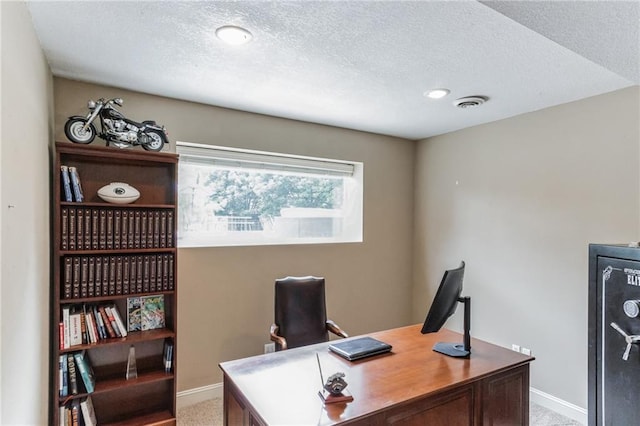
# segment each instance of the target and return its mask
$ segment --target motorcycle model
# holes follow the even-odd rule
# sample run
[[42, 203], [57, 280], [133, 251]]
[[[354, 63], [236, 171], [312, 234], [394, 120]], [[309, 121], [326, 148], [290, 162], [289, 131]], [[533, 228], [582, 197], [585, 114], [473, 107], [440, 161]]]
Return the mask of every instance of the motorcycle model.
[[[127, 118], [115, 108], [115, 105], [122, 107], [123, 99], [117, 98], [106, 100], [101, 98], [97, 101], [89, 100], [88, 105], [89, 113], [86, 117], [80, 116], [70, 116], [64, 127], [65, 134], [71, 142], [81, 144], [88, 144], [92, 142], [96, 135], [105, 140], [108, 147], [111, 143], [120, 148], [125, 148], [140, 145], [147, 151], [161, 151], [163, 147], [169, 140], [164, 126], [157, 125], [155, 121], [148, 120], [139, 123]], [[97, 117], [100, 122], [101, 132], [97, 133], [93, 123]]]

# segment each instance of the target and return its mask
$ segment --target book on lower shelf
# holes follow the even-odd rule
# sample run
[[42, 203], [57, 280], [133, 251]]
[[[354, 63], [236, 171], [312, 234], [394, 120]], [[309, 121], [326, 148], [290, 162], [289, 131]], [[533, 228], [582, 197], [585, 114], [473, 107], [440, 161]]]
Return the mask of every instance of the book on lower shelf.
[[59, 426], [97, 426], [97, 420], [91, 396], [87, 396], [86, 398], [73, 400], [59, 407]]
[[78, 372], [79, 372], [86, 391], [86, 393], [92, 393], [95, 389], [95, 379], [92, 368], [87, 356], [86, 351], [81, 351], [74, 354], [75, 359]]

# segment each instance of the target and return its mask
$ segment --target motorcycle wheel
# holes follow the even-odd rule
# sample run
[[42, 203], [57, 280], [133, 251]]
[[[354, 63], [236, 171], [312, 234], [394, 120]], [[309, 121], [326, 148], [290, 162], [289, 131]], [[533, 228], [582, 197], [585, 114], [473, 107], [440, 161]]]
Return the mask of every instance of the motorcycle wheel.
[[96, 135], [96, 130], [93, 124], [89, 124], [86, 130], [82, 130], [86, 122], [85, 120], [77, 119], [69, 119], [66, 123], [64, 129], [65, 134], [70, 141], [74, 143], [83, 144], [87, 144], [91, 143], [94, 139]]
[[154, 130], [148, 130], [145, 132], [149, 140], [142, 144], [143, 149], [150, 151], [158, 152], [162, 150], [163, 146], [164, 146], [165, 140], [164, 134], [158, 131]]

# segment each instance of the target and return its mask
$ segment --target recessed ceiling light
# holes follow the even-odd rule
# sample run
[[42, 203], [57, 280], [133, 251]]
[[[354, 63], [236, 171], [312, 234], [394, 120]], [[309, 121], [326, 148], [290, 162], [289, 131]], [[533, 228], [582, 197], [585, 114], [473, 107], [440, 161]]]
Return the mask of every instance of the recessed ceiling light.
[[243, 28], [230, 25], [220, 27], [216, 31], [216, 36], [223, 41], [228, 44], [233, 45], [239, 45], [244, 44], [248, 42], [252, 39], [252, 34], [247, 30]]
[[447, 89], [442, 88], [440, 89], [435, 89], [428, 91], [424, 93], [424, 96], [434, 99], [439, 99], [445, 97], [451, 92]]

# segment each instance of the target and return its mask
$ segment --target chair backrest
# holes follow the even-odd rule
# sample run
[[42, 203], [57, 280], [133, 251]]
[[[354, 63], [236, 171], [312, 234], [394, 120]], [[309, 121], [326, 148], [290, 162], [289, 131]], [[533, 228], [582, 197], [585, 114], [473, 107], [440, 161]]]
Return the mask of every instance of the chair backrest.
[[329, 341], [326, 325], [325, 280], [320, 277], [306, 276], [308, 277], [288, 277], [275, 280], [275, 324], [279, 326], [278, 334], [287, 340], [287, 346], [291, 348]]

